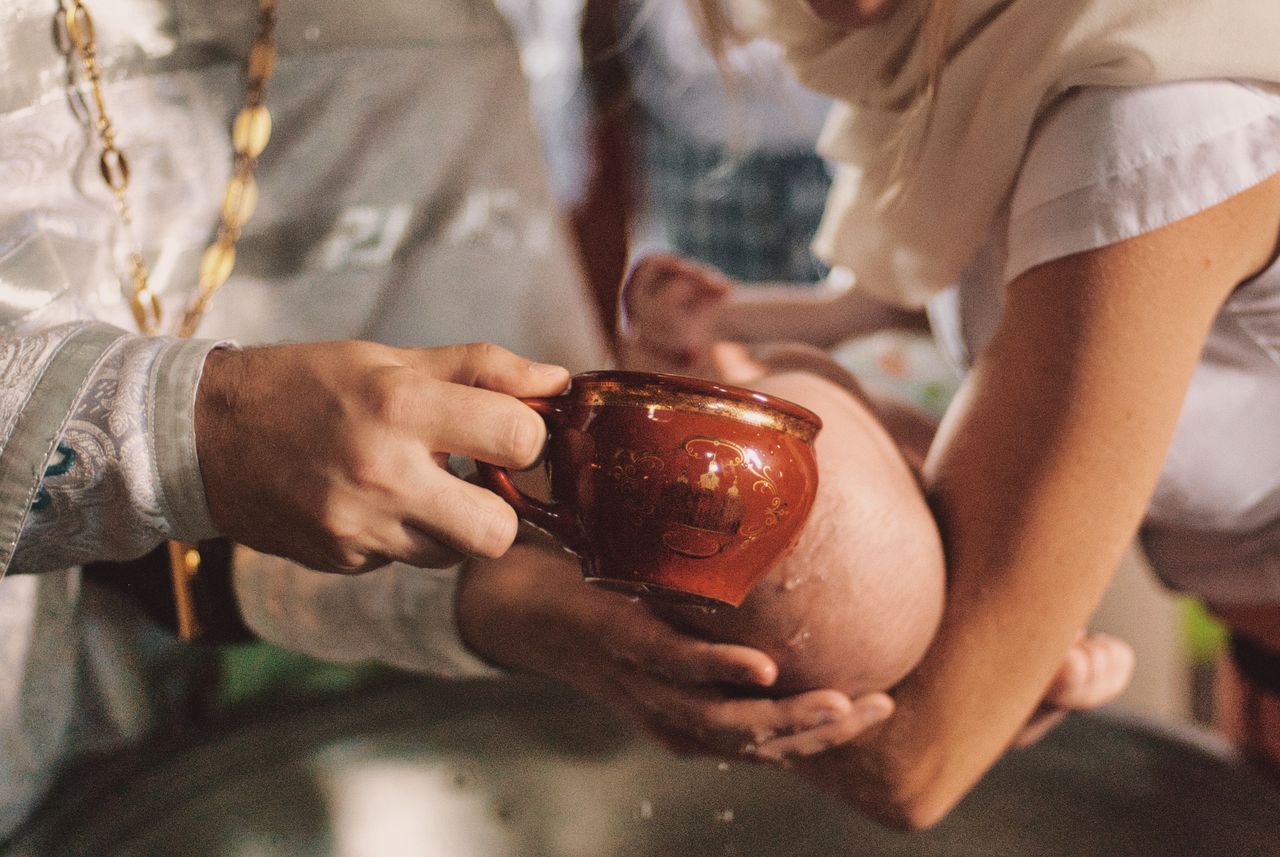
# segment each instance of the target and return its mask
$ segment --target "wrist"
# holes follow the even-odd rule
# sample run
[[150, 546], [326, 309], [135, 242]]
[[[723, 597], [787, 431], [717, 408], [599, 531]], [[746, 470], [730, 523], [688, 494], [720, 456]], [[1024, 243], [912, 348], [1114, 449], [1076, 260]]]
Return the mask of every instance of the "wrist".
[[499, 560], [474, 559], [464, 564], [459, 578], [455, 609], [458, 634], [464, 645], [478, 656], [501, 668], [537, 673], [555, 679], [572, 682], [579, 657], [594, 636], [587, 628], [591, 617], [573, 593], [583, 586], [576, 563], [557, 549], [517, 543]]
[[519, 647], [513, 643], [525, 634], [524, 619], [519, 608], [530, 603], [527, 565], [521, 562], [522, 546], [516, 545], [499, 560], [470, 559], [460, 567], [455, 602], [455, 621], [459, 638], [465, 647], [484, 660], [501, 668], [522, 670], [532, 668], [519, 654]]

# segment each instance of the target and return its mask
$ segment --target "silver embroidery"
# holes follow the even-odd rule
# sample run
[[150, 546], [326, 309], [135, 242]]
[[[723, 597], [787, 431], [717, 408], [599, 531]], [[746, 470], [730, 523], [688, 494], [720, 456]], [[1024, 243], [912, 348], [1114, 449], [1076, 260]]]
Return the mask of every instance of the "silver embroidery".
[[59, 345], [74, 328], [70, 327], [61, 327], [22, 337], [0, 339], [0, 449], [11, 432], [22, 406], [44, 367]]
[[111, 351], [70, 419], [61, 442], [75, 452], [75, 461], [65, 473], [46, 477], [42, 485], [50, 500], [47, 506], [31, 511], [14, 560], [15, 571], [44, 571], [68, 567], [93, 559], [129, 558], [142, 554], [173, 533], [160, 512], [158, 476], [148, 445], [146, 394], [150, 368], [169, 341], [130, 337]]

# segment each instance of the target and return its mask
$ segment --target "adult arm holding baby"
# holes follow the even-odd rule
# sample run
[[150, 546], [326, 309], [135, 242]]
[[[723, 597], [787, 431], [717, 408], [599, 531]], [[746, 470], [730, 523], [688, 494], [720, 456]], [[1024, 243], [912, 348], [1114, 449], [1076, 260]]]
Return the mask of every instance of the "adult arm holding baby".
[[[810, 525], [792, 553], [739, 611], [712, 615], [669, 610], [685, 626], [718, 639], [749, 643], [777, 657], [782, 676], [840, 687], [850, 693], [891, 687], [895, 713], [844, 746], [797, 763], [798, 770], [893, 826], [920, 828], [936, 823], [1007, 748], [1041, 733], [1045, 708], [1093, 707], [1120, 691], [1132, 666], [1131, 653], [1107, 638], [1078, 639], [1146, 510], [1210, 323], [1231, 291], [1272, 259], [1280, 223], [1280, 180], [1273, 179], [1205, 212], [1138, 238], [1032, 268], [1007, 287], [1003, 320], [945, 419], [922, 474], [928, 505], [910, 495], [903, 463], [884, 453], [889, 437], [867, 402], [830, 388], [813, 376], [761, 375], [754, 385], [817, 410], [828, 425], [818, 444], [823, 481]], [[947, 557], [946, 600], [920, 585], [941, 580], [942, 549], [930, 549], [933, 512]], [[869, 664], [889, 667], [877, 677], [858, 673]], [[942, 611], [940, 625], [929, 621], [930, 608]]]
[[1210, 324], [1229, 293], [1271, 259], [1280, 225], [1280, 181], [1273, 179], [1196, 216], [1119, 244], [1072, 256], [1030, 270], [1007, 287], [1004, 319], [943, 423], [925, 471], [928, 495], [947, 546], [949, 594], [939, 633], [920, 666], [897, 689], [898, 716], [863, 737], [848, 753], [860, 774], [831, 783], [878, 817], [900, 826], [925, 827], [939, 820], [1001, 754], [1049, 685], [1062, 652], [1096, 606], [1146, 509]]

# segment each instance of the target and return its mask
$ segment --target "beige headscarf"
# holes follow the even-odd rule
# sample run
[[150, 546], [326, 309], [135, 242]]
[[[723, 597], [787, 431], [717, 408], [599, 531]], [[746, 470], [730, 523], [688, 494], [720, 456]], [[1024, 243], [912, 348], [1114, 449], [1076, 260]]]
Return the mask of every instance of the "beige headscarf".
[[[801, 0], [741, 0], [734, 8], [739, 25], [782, 43], [785, 57], [804, 85], [842, 101], [829, 118], [819, 148], [840, 167], [814, 247], [827, 262], [850, 266], [868, 291], [903, 305], [919, 305], [954, 281], [979, 251], [1013, 184], [1038, 117], [1066, 90], [1085, 85], [1133, 85], [1189, 79], [1226, 78], [1280, 82], [1280, 0], [959, 0], [950, 30], [950, 49], [925, 134], [926, 111], [920, 108], [929, 69], [918, 36], [929, 0], [903, 0], [887, 21], [863, 30], [845, 31], [818, 20]], [[903, 140], [909, 157], [894, 188], [894, 140]]]

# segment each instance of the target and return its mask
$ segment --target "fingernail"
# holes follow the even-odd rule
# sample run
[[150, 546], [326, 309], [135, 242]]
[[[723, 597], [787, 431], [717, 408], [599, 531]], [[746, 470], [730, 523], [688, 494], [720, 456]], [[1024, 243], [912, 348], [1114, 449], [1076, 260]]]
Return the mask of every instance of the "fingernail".
[[551, 376], [567, 374], [568, 370], [560, 366], [552, 364], [539, 363], [535, 362], [530, 364], [530, 371], [535, 374], [543, 376]]
[[869, 705], [864, 707], [860, 714], [861, 720], [865, 726], [872, 726], [882, 722], [888, 719], [892, 712], [892, 707], [887, 705]]
[[736, 683], [762, 686], [767, 687], [772, 685], [776, 679], [776, 674], [774, 671], [752, 667], [743, 667], [738, 672]]

